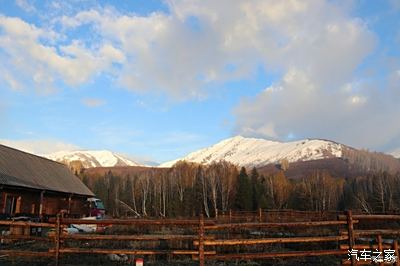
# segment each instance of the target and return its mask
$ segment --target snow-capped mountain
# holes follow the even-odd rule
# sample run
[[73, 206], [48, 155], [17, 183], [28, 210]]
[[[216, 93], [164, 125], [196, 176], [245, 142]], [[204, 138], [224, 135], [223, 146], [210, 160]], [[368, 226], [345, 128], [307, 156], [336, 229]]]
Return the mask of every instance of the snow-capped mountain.
[[399, 158], [400, 160], [400, 149], [399, 149], [395, 151], [390, 153], [390, 155], [391, 155], [396, 158]]
[[329, 141], [323, 140], [304, 140], [289, 142], [279, 142], [262, 139], [252, 138], [246, 138], [241, 136], [237, 136], [222, 141], [210, 147], [199, 150], [179, 159], [161, 164], [160, 167], [170, 167], [179, 160], [183, 160], [205, 164], [208, 164], [215, 161], [225, 160], [241, 166], [261, 166], [273, 163], [277, 163], [282, 159], [286, 159], [290, 162], [306, 161], [330, 158], [338, 157], [342, 157], [344, 145]]
[[50, 154], [43, 156], [49, 159], [64, 163], [70, 163], [73, 161], [81, 161], [84, 168], [88, 168], [95, 167], [102, 167], [125, 166], [143, 166], [143, 165], [132, 161], [119, 155], [107, 150], [100, 151], [61, 151]]

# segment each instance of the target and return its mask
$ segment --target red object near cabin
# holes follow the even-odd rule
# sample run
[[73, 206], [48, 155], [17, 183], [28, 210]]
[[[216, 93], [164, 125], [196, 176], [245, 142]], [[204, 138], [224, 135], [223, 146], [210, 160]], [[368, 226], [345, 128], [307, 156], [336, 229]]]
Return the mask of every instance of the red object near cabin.
[[88, 198], [89, 205], [90, 209], [89, 214], [90, 217], [104, 218], [105, 214], [105, 208], [103, 203], [100, 199], [94, 198]]

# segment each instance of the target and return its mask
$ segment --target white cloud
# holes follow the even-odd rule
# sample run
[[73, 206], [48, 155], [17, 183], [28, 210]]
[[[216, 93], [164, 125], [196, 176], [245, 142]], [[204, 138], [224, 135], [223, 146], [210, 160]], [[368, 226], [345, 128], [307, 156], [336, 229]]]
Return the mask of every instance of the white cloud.
[[[362, 83], [355, 83], [358, 88], [344, 89], [327, 89], [322, 86], [318, 86], [309, 79], [305, 79], [302, 72], [295, 72], [289, 80], [285, 78], [252, 99], [243, 100], [235, 110], [236, 120], [236, 132], [245, 135], [256, 135], [276, 139], [285, 139], [288, 135], [293, 134], [301, 138], [327, 138], [358, 147], [369, 148], [384, 150], [388, 147], [400, 146], [400, 124], [395, 122], [400, 115], [400, 107], [397, 102], [400, 96], [398, 88], [399, 82], [383, 89], [376, 84]], [[275, 87], [282, 88], [276, 91]]]
[[[69, 11], [53, 20], [63, 31], [59, 34], [27, 23], [21, 20], [0, 16], [0, 28], [4, 29], [0, 37], [0, 59], [8, 66], [9, 74], [2, 77], [11, 87], [18, 88], [14, 74], [19, 72], [19, 84], [31, 79], [39, 87], [52, 87], [59, 79], [73, 87], [89, 81], [99, 73], [110, 71], [121, 86], [136, 92], [165, 94], [175, 99], [202, 98], [207, 95], [209, 88], [216, 88], [225, 82], [252, 78], [260, 68], [277, 73], [282, 73], [282, 77], [254, 98], [243, 100], [235, 110], [237, 132], [280, 139], [290, 135], [305, 137], [320, 137], [329, 138], [358, 146], [376, 147], [400, 137], [400, 125], [385, 121], [395, 121], [400, 113], [397, 101], [400, 95], [398, 91], [399, 77], [397, 70], [390, 75], [387, 89], [356, 72], [364, 59], [374, 51], [378, 40], [362, 19], [353, 17], [348, 5], [342, 5], [341, 1], [317, 0], [291, 0], [285, 1], [267, 0], [239, 1], [223, 0], [168, 0], [169, 13], [155, 12], [145, 16], [119, 12], [112, 8], [95, 7], [76, 12]], [[81, 28], [90, 29], [90, 36], [75, 36], [75, 40], [64, 41], [69, 32]], [[62, 10], [62, 1], [57, 1], [58, 10]], [[117, 68], [110, 70], [117, 63]]]
[[[254, 14], [252, 23], [244, 27], [247, 32], [242, 31], [240, 35], [264, 48], [257, 51], [264, 61], [264, 67], [278, 69], [284, 73], [281, 79], [276, 81], [261, 93], [252, 98], [243, 99], [235, 109], [236, 125], [235, 131], [239, 134], [285, 140], [288, 136], [328, 138], [359, 147], [381, 148], [391, 142], [399, 142], [400, 126], [388, 121], [394, 121], [400, 114], [400, 107], [393, 99], [400, 94], [396, 88], [396, 75], [390, 75], [392, 84], [390, 87], [382, 88], [382, 84], [375, 82], [369, 76], [355, 75], [357, 69], [368, 55], [372, 53], [376, 44], [376, 37], [360, 19], [351, 17], [349, 12], [328, 1], [277, 1], [271, 6], [270, 2], [264, 1], [264, 9], [261, 4], [249, 5], [247, 14]], [[204, 12], [217, 19], [214, 13]], [[266, 36], [256, 36], [261, 33]], [[265, 16], [258, 16], [261, 12]]]
[[21, 91], [23, 88], [23, 86], [17, 78], [9, 72], [10, 71], [4, 68], [5, 67], [0, 66], [0, 79], [2, 78], [6, 85], [6, 86], [15, 91]]
[[77, 145], [67, 143], [57, 140], [49, 140], [45, 139], [41, 140], [18, 140], [4, 139], [0, 139], [0, 143], [7, 146], [27, 152], [39, 155], [44, 155], [55, 152], [60, 151], [67, 151], [78, 150], [80, 149]]
[[17, 6], [24, 10], [24, 11], [29, 13], [37, 11], [36, 10], [36, 9], [33, 2], [28, 0], [16, 0], [15, 3], [16, 1]]
[[298, 0], [286, 1], [263, 0], [247, 1], [204, 1], [194, 0], [182, 1], [168, 0], [170, 13], [153, 13], [147, 16], [120, 13], [110, 8], [85, 10], [73, 16], [64, 16], [58, 21], [66, 30], [88, 25], [104, 40], [116, 47], [124, 54], [121, 71], [118, 75], [120, 84], [129, 89], [140, 92], [162, 92], [176, 99], [201, 98], [207, 95], [206, 87], [215, 87], [227, 81], [251, 78], [260, 66], [270, 69], [286, 72], [290, 69], [302, 69], [317, 87], [322, 85], [332, 87], [339, 86], [343, 80], [349, 79], [361, 61], [373, 48], [375, 39], [360, 19], [349, 17], [348, 10], [328, 1], [319, 0], [303, 1]]
[[105, 43], [94, 49], [86, 47], [82, 42], [75, 40], [68, 44], [64, 45], [51, 45], [63, 37], [53, 31], [39, 28], [24, 21], [18, 18], [7, 17], [0, 15], [0, 58], [9, 71], [1, 74], [0, 77], [8, 83], [11, 88], [29, 87], [32, 82], [38, 91], [51, 91], [55, 85], [56, 81], [60, 80], [72, 86], [77, 86], [89, 81], [95, 74], [106, 71], [115, 63], [123, 61], [123, 54], [111, 45]]
[[349, 99], [352, 104], [356, 105], [360, 105], [365, 104], [367, 100], [366, 97], [361, 96], [357, 96], [357, 95], [355, 96], [351, 96]]
[[[223, 82], [250, 78], [262, 65], [266, 69], [285, 71], [290, 68], [303, 69], [317, 85], [322, 82], [340, 80], [350, 77], [352, 71], [373, 45], [374, 39], [360, 20], [349, 17], [345, 10], [328, 1], [318, 0], [302, 1], [298, 0], [286, 1], [265, 0], [245, 1], [204, 1], [194, 0], [182, 1], [168, 0], [169, 13], [155, 12], [145, 16], [133, 14], [121, 13], [112, 8], [93, 8], [78, 12], [74, 15], [63, 15], [51, 21], [61, 26], [66, 34], [70, 31], [85, 26], [90, 28], [91, 36], [79, 37], [68, 44], [49, 45], [40, 40], [51, 33], [18, 19], [0, 17], [0, 26], [7, 30], [0, 40], [0, 46], [10, 55], [9, 64], [34, 78], [35, 84], [51, 86], [59, 79], [72, 86], [85, 83], [98, 73], [106, 71], [115, 63], [121, 64], [117, 71], [113, 71], [121, 86], [142, 93], [155, 92], [165, 94], [175, 99], [204, 98], [208, 93], [206, 88], [220, 86]], [[33, 65], [31, 69], [14, 62], [21, 58], [25, 58]], [[356, 49], [350, 49], [356, 44], [363, 43]], [[17, 26], [11, 28], [10, 24]]]
[[400, 10], [400, 0], [389, 0], [389, 2], [393, 8], [397, 11]]
[[97, 107], [101, 106], [105, 104], [105, 101], [101, 99], [91, 98], [84, 98], [86, 99], [82, 99], [82, 102], [85, 106], [90, 107]]

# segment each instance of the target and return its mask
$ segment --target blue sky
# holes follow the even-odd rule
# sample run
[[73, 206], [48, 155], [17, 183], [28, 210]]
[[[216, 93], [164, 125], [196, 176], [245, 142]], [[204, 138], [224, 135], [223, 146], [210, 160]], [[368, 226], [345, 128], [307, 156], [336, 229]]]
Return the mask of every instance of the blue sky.
[[106, 149], [128, 155], [133, 158], [162, 162], [173, 159], [237, 134], [283, 141], [306, 138], [321, 138], [334, 140], [354, 147], [389, 152], [400, 148], [400, 94], [400, 0], [378, 1], [357, 0], [351, 1], [298, 0], [288, 1], [260, 0], [250, 1], [172, 0], [166, 1], [140, 0], [102, 1], [78, 0], [68, 1], [0, 0], [0, 132], [0, 142], [36, 153], [47, 153], [68, 149]]

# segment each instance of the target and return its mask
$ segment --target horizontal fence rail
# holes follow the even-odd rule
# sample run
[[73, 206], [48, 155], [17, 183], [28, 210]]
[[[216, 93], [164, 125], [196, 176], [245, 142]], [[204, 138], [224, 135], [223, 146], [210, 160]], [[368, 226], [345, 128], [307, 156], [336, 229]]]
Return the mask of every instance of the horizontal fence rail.
[[[396, 258], [393, 265], [399, 265], [399, 252], [397, 239], [400, 235], [400, 226], [394, 228], [393, 222], [399, 226], [400, 215], [382, 214], [354, 214], [350, 211], [343, 213], [332, 212], [322, 213], [294, 211], [266, 211], [260, 210], [256, 212], [238, 212], [220, 213], [218, 217], [212, 218], [199, 217], [194, 219], [111, 219], [97, 220], [64, 218], [60, 215], [46, 222], [0, 221], [0, 226], [9, 228], [10, 234], [0, 236], [2, 242], [0, 254], [9, 258], [32, 257], [54, 258], [55, 265], [59, 265], [60, 257], [75, 254], [122, 254], [134, 256], [152, 256], [165, 255], [169, 258], [176, 256], [187, 256], [201, 265], [210, 260], [218, 261], [241, 260], [259, 260], [275, 258], [303, 258], [313, 256], [337, 256], [343, 265], [357, 265], [372, 264], [372, 261], [361, 261], [350, 254], [353, 250], [376, 250], [382, 252], [386, 250], [394, 250]], [[34, 243], [48, 243], [47, 250], [27, 250], [15, 249], [14, 244], [16, 240], [30, 241]], [[78, 228], [86, 225], [95, 228], [103, 227], [111, 228], [111, 232], [103, 233], [96, 232], [68, 234], [68, 227]], [[93, 243], [118, 243], [118, 248], [112, 248], [111, 244], [101, 248], [89, 246]], [[126, 243], [136, 243], [151, 246], [144, 248], [134, 245], [130, 246]], [[78, 247], [69, 246], [69, 243], [74, 243]], [[173, 247], [178, 242], [181, 248]], [[84, 240], [86, 245], [79, 245]], [[166, 246], [159, 246], [162, 241]], [[31, 232], [34, 227], [36, 235]], [[46, 228], [47, 234], [42, 233]]]

